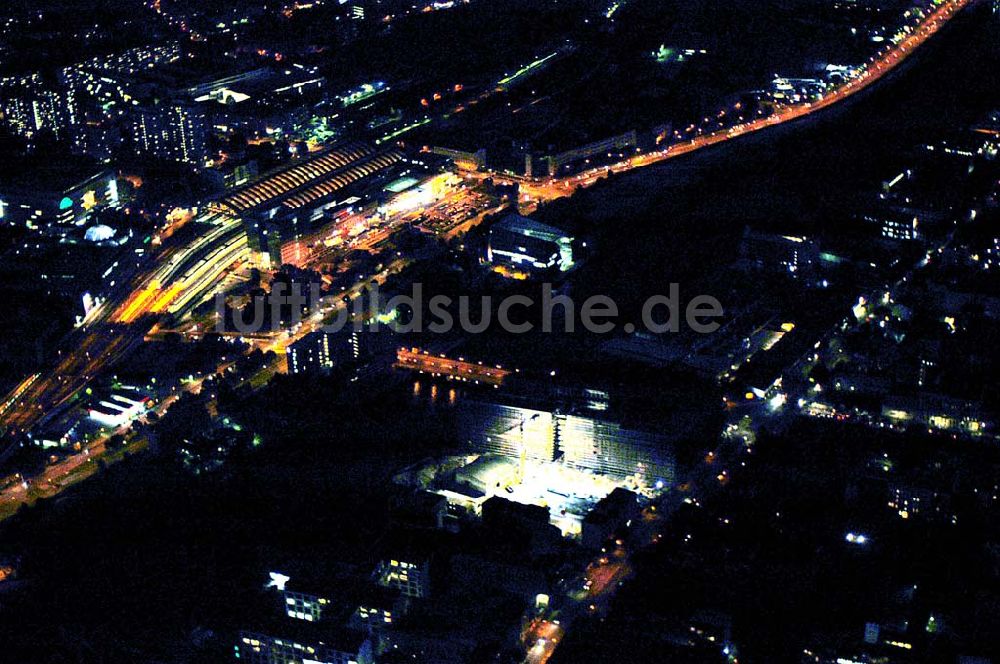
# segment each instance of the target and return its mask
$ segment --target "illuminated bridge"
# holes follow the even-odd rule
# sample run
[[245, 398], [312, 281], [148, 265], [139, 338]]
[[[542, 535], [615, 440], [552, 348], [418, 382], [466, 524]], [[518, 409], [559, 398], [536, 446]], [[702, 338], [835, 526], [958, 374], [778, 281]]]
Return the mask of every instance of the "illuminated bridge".
[[416, 348], [400, 348], [397, 352], [397, 360], [394, 366], [398, 368], [429, 374], [436, 377], [444, 377], [449, 380], [455, 380], [492, 385], [498, 388], [511, 372], [499, 366], [485, 365], [481, 362], [474, 362], [466, 361], [462, 358], [457, 359], [451, 359], [441, 355], [434, 355]]

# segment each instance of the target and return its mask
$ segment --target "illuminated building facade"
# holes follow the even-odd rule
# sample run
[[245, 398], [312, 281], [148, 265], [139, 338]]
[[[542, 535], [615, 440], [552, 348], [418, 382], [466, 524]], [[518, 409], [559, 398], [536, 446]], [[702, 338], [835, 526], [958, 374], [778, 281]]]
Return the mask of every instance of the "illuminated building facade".
[[352, 617], [362, 624], [367, 625], [392, 624], [393, 612], [389, 609], [372, 606], [363, 606], [358, 607], [355, 613]]
[[199, 167], [204, 166], [209, 154], [208, 140], [209, 136], [209, 120], [205, 111], [200, 106], [177, 101], [167, 101], [135, 108], [132, 126], [132, 138], [136, 153], [155, 157], [159, 159], [186, 163]]
[[484, 453], [496, 454], [515, 459], [523, 457], [530, 461], [550, 462], [556, 459], [556, 416], [551, 412], [485, 402], [465, 401], [457, 411], [459, 430], [473, 448]]
[[357, 324], [351, 321], [346, 323], [342, 329], [334, 331], [317, 331], [308, 335], [286, 348], [286, 358], [289, 373], [304, 373], [329, 370], [346, 363], [358, 362], [363, 363], [374, 357], [386, 354], [395, 350], [397, 335], [386, 325]]
[[557, 417], [559, 450], [566, 465], [582, 470], [617, 477], [638, 476], [651, 486], [657, 483], [670, 484], [674, 481], [674, 461], [671, 453], [663, 448], [663, 439], [652, 432], [624, 428], [617, 423], [586, 417], [568, 415]]
[[349, 639], [348, 637], [337, 638], [333, 644], [330, 636], [319, 630], [309, 634], [300, 634], [278, 637], [243, 630], [235, 647], [235, 654], [238, 661], [254, 664], [301, 664], [305, 662], [314, 662], [326, 664], [374, 664], [373, 644], [366, 638]]
[[492, 226], [489, 233], [487, 249], [487, 262], [493, 265], [503, 266], [526, 271], [552, 270], [567, 271], [573, 266], [573, 238], [567, 236], [559, 229], [542, 224], [532, 219], [512, 213]]
[[82, 86], [95, 85], [99, 82], [108, 83], [108, 76], [131, 76], [151, 69], [158, 65], [173, 62], [179, 59], [182, 54], [179, 41], [160, 45], [139, 46], [112, 54], [97, 56], [90, 59], [64, 68], [61, 72], [62, 79], [70, 84]]
[[258, 629], [241, 631], [234, 647], [235, 660], [260, 664], [302, 664], [308, 662], [327, 664], [374, 664], [374, 649], [371, 640], [362, 632], [345, 629], [338, 626], [338, 607], [327, 597], [288, 588], [289, 576], [272, 571], [267, 586], [276, 590], [281, 604], [281, 618], [270, 613], [259, 617], [264, 622]]
[[922, 238], [919, 228], [919, 220], [917, 216], [898, 212], [887, 212], [882, 214], [867, 214], [863, 217], [866, 222], [878, 228], [882, 237], [891, 240], [913, 241]]
[[409, 561], [401, 559], [387, 559], [380, 563], [375, 572], [378, 585], [399, 591], [403, 596], [413, 598], [423, 598], [430, 595], [430, 565], [428, 560], [417, 560]]
[[456, 409], [457, 425], [461, 435], [476, 452], [538, 462], [559, 461], [568, 467], [621, 479], [636, 478], [645, 486], [670, 485], [674, 479], [674, 460], [672, 452], [664, 437], [654, 432], [626, 428], [613, 421], [551, 411], [537, 410], [502, 404], [465, 400]]
[[117, 179], [112, 171], [102, 171], [88, 177], [80, 177], [79, 172], [53, 175], [49, 181], [32, 180], [0, 182], [0, 223], [23, 224], [32, 229], [41, 229], [84, 225], [88, 221], [91, 211], [105, 207], [116, 207], [119, 203]]
[[322, 332], [317, 332], [306, 336], [300, 340], [290, 345], [286, 350], [286, 359], [289, 373], [298, 374], [325, 370], [333, 366], [330, 350], [330, 336]]
[[934, 519], [951, 520], [954, 512], [951, 506], [951, 496], [946, 492], [923, 486], [918, 486], [905, 482], [891, 482], [888, 487], [888, 507], [896, 512], [901, 519], [908, 519], [916, 517]]
[[323, 616], [324, 610], [328, 610], [329, 604], [329, 599], [315, 595], [286, 589], [283, 593], [283, 598], [285, 605], [285, 612], [288, 617], [309, 622], [319, 622]]
[[356, 602], [356, 606], [349, 619], [348, 626], [354, 628], [360, 628], [366, 630], [374, 630], [391, 626], [408, 611], [410, 599], [397, 591], [379, 586], [367, 588], [361, 592]]
[[30, 140], [45, 132], [49, 133], [58, 140], [72, 140], [80, 124], [79, 111], [75, 93], [72, 88], [45, 80], [37, 74], [0, 79], [0, 120], [11, 133]]
[[338, 332], [328, 332], [320, 331], [309, 334], [286, 348], [286, 358], [289, 373], [296, 374], [326, 371], [346, 361], [356, 360], [360, 357], [363, 332], [355, 331], [349, 327]]

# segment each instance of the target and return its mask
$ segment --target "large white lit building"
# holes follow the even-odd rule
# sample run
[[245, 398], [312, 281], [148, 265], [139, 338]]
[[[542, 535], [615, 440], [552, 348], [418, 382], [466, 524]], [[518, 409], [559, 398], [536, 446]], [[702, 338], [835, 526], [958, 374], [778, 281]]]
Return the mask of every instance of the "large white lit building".
[[475, 452], [534, 462], [558, 462], [565, 467], [624, 480], [633, 479], [638, 484], [650, 487], [670, 485], [674, 479], [674, 460], [672, 452], [664, 437], [653, 432], [627, 428], [614, 421], [587, 416], [470, 400], [462, 402], [456, 410], [459, 431]]
[[105, 399], [99, 399], [89, 408], [88, 412], [90, 419], [104, 426], [111, 427], [119, 427], [133, 420], [146, 412], [147, 406], [146, 401], [139, 395], [131, 393], [127, 396], [119, 392], [113, 392]]

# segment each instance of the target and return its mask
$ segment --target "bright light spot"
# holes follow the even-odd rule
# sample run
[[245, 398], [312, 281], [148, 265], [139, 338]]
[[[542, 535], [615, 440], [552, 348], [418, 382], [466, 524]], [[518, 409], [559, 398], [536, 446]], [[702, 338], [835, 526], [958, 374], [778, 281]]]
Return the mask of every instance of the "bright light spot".
[[285, 590], [285, 585], [291, 578], [278, 572], [270, 572], [269, 574], [270, 580], [267, 585], [266, 588], [274, 587], [281, 591]]
[[867, 543], [867, 538], [864, 534], [846, 533], [845, 540], [850, 543], [859, 545], [863, 545]]

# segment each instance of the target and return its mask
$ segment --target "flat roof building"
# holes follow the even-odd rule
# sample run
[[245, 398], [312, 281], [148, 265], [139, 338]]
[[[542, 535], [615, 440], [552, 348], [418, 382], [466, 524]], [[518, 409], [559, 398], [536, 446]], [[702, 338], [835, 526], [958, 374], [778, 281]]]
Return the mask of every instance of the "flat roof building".
[[628, 527], [633, 519], [639, 518], [639, 506], [636, 494], [621, 487], [614, 489], [609, 495], [602, 499], [584, 519], [582, 529], [582, 542], [584, 546], [594, 549], [599, 549], [604, 542], [618, 531]]
[[510, 457], [497, 455], [484, 455], [460, 469], [456, 473], [455, 479], [459, 483], [487, 494], [491, 494], [505, 489], [518, 481], [519, 470], [516, 461]]
[[560, 230], [515, 213], [511, 213], [492, 226], [489, 232], [487, 250], [487, 262], [493, 265], [508, 267], [529, 272], [551, 270], [567, 271], [573, 267], [573, 239]]
[[326, 664], [374, 664], [374, 649], [369, 638], [364, 635], [318, 628], [311, 625], [298, 624], [285, 627], [274, 633], [282, 636], [274, 636], [260, 632], [241, 631], [234, 651], [239, 661], [254, 664], [301, 664], [305, 662], [322, 662]]

